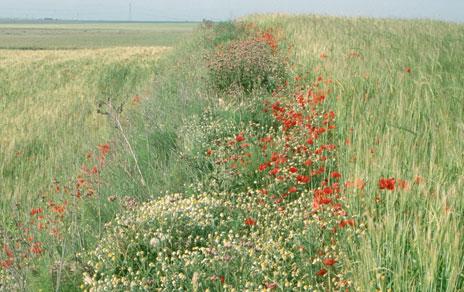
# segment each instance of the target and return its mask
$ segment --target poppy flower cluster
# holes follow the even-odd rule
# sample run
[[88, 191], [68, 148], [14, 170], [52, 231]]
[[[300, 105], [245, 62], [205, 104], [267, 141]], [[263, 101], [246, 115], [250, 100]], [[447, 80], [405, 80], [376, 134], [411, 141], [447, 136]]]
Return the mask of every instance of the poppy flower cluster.
[[[192, 187], [188, 194], [170, 194], [145, 204], [134, 211], [125, 213], [112, 222], [108, 232], [95, 250], [91, 252], [89, 262], [94, 272], [83, 276], [88, 278], [85, 288], [91, 289], [124, 290], [135, 286], [148, 290], [187, 290], [193, 278], [205, 288], [230, 290], [239, 287], [252, 291], [267, 289], [302, 290], [327, 290], [330, 286], [342, 291], [351, 286], [344, 263], [348, 260], [343, 252], [344, 242], [351, 236], [356, 236], [358, 227], [347, 206], [342, 180], [344, 176], [337, 168], [337, 145], [335, 145], [336, 113], [328, 109], [326, 101], [330, 95], [326, 80], [320, 76], [313, 80], [298, 78], [275, 91], [272, 95], [260, 100], [257, 108], [269, 124], [220, 124], [206, 116], [202, 120], [211, 122], [203, 127], [207, 139], [199, 153], [201, 159], [207, 159], [212, 165], [211, 179]], [[127, 246], [127, 241], [146, 241], [150, 249], [140, 249], [144, 244]], [[154, 234], [162, 234], [167, 239], [151, 244]], [[134, 267], [148, 267], [127, 270], [127, 261]], [[240, 278], [235, 277], [238, 268], [244, 274]], [[113, 274], [115, 269], [125, 272], [121, 274]], [[159, 275], [159, 281], [153, 281], [153, 275]], [[209, 139], [215, 133], [215, 138]]]
[[61, 244], [68, 229], [74, 213], [79, 211], [83, 206], [81, 200], [74, 200], [73, 198], [81, 199], [83, 193], [88, 197], [92, 197], [98, 187], [99, 181], [99, 174], [102, 169], [110, 151], [110, 144], [102, 144], [98, 146], [98, 153], [90, 152], [86, 154], [87, 164], [83, 165], [78, 176], [67, 183], [60, 183], [54, 178], [50, 191], [42, 195], [41, 200], [24, 215], [25, 219], [22, 221], [16, 222], [17, 232], [13, 234], [9, 234], [9, 241], [4, 243], [3, 250], [5, 256], [3, 259], [0, 252], [0, 266], [5, 272], [13, 273], [16, 267], [23, 269], [32, 266], [37, 262], [33, 260], [42, 256], [46, 250], [53, 249], [53, 244]]
[[[320, 75], [309, 87], [298, 83], [307, 81], [302, 78], [295, 78], [296, 83], [294, 88], [283, 86], [273, 93], [272, 97], [263, 101], [264, 107], [263, 112], [273, 117], [273, 124], [267, 129], [261, 132], [253, 131], [241, 131], [229, 140], [212, 142], [218, 147], [207, 152], [213, 156], [217, 164], [224, 166], [232, 181], [254, 180], [259, 192], [258, 205], [269, 206], [280, 213], [288, 212], [288, 205], [302, 196], [312, 196], [312, 203], [309, 210], [318, 218], [317, 223], [322, 233], [328, 233], [325, 237], [327, 241], [320, 246], [330, 246], [337, 251], [339, 231], [351, 227], [355, 227], [355, 221], [349, 217], [340, 183], [343, 174], [336, 169], [336, 153], [337, 147], [332, 141], [331, 131], [335, 129], [336, 113], [326, 109], [325, 101], [331, 90], [322, 90], [327, 83]], [[328, 269], [338, 269], [341, 260], [338, 255], [322, 253], [320, 262], [324, 266], [314, 272], [316, 276], [324, 278]], [[249, 216], [243, 223], [247, 226], [255, 226], [256, 220]], [[253, 173], [249, 173], [249, 168], [253, 165], [253, 161], [259, 161]], [[238, 183], [231, 191], [245, 191], [248, 186], [242, 189]], [[246, 150], [236, 145], [247, 142]], [[361, 183], [357, 181], [356, 186], [362, 188]], [[259, 128], [251, 126], [247, 129]], [[252, 177], [246, 179], [247, 174]]]
[[395, 189], [396, 180], [393, 178], [381, 178], [378, 184], [380, 189], [383, 190], [389, 190], [391, 191]]
[[[271, 94], [245, 101], [246, 107], [239, 110], [255, 111], [249, 115], [256, 117], [246, 122], [226, 119], [217, 120], [217, 115], [205, 113], [201, 125], [186, 124], [184, 134], [199, 133], [201, 149], [196, 157], [207, 160], [210, 172], [196, 184], [192, 184], [184, 194], [167, 194], [119, 216], [107, 226], [108, 231], [86, 260], [89, 264], [91, 273], [84, 274], [86, 290], [189, 290], [193, 286], [199, 289], [256, 291], [266, 289], [298, 290], [307, 291], [346, 290], [350, 285], [345, 263], [347, 259], [343, 250], [346, 240], [357, 234], [357, 225], [347, 205], [342, 180], [345, 176], [338, 170], [336, 136], [336, 113], [330, 110], [326, 102], [331, 96], [331, 80], [311, 73], [306, 76], [297, 76], [286, 82], [273, 84]], [[221, 57], [209, 66], [219, 86], [226, 76], [221, 70], [225, 68], [233, 73], [238, 62], [231, 62], [231, 56], [245, 58], [250, 52], [255, 59], [258, 50], [244, 50], [255, 40], [234, 43], [218, 52]], [[278, 46], [273, 35], [265, 33], [258, 37], [262, 47], [274, 54]], [[161, 233], [166, 240], [159, 240]], [[134, 241], [141, 244], [127, 244]]]

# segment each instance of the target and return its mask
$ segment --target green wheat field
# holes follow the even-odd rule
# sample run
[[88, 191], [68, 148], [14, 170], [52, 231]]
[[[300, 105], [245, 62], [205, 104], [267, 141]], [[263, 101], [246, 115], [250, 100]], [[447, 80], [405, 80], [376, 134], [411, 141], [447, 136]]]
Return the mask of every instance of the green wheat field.
[[0, 22], [0, 240], [0, 291], [464, 291], [464, 25], [430, 20], [400, 20], [271, 14], [248, 16], [232, 22], [168, 23]]

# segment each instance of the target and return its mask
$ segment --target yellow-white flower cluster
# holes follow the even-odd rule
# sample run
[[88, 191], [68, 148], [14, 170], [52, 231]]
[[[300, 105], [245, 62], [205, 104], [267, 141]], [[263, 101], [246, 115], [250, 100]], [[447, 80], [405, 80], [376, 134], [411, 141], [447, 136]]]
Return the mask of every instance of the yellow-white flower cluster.
[[[272, 204], [259, 204], [261, 194], [256, 191], [239, 194], [213, 193], [190, 196], [174, 194], [143, 204], [137, 211], [125, 213], [108, 226], [107, 234], [98, 246], [89, 256], [88, 263], [92, 268], [92, 272], [84, 275], [84, 288], [95, 291], [134, 290], [159, 291], [216, 289], [252, 291], [275, 286], [284, 289], [298, 289], [302, 290], [315, 289], [324, 285], [315, 274], [322, 265], [316, 253], [323, 253], [335, 258], [344, 257], [336, 248], [323, 244], [326, 239], [321, 237], [318, 217], [311, 212], [312, 194], [302, 194], [289, 203], [284, 210], [276, 210]], [[343, 282], [343, 275], [328, 274], [337, 280], [335, 284]], [[247, 218], [253, 218], [254, 224], [246, 224]]]

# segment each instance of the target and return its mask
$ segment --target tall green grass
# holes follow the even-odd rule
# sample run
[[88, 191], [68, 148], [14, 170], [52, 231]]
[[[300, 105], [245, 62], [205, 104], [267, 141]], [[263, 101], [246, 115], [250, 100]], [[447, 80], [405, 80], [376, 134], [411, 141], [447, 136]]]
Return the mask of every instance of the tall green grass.
[[[22, 232], [16, 224], [26, 219], [32, 208], [42, 207], [44, 202], [53, 198], [53, 182], [57, 181], [62, 185], [73, 185], [76, 177], [88, 151], [93, 150], [98, 144], [110, 142], [114, 128], [111, 121], [97, 112], [97, 102], [108, 97], [126, 102], [128, 108], [134, 108], [138, 106], [131, 103], [133, 96], [138, 95], [143, 99], [149, 94], [157, 60], [168, 48], [158, 47], [142, 48], [138, 47], [63, 51], [26, 51], [0, 50], [0, 134], [0, 193], [2, 197], [0, 203], [2, 214], [0, 222], [0, 236], [3, 243], [11, 245], [11, 237]], [[75, 234], [70, 230], [71, 236], [57, 246], [51, 242], [45, 242], [47, 253], [34, 269], [26, 273], [21, 280], [27, 283], [27, 290], [53, 290], [53, 271], [56, 267], [57, 250], [66, 248], [66, 259], [72, 258], [75, 251], [82, 248], [82, 242], [91, 242], [92, 238], [82, 238], [83, 234]], [[75, 221], [70, 225], [81, 224], [81, 230], [90, 235], [102, 219], [93, 217], [90, 212], [96, 208], [91, 206], [87, 211], [82, 211], [86, 218], [79, 222]], [[73, 287], [77, 287], [77, 283], [71, 283]]]
[[[67, 175], [79, 165], [82, 158], [75, 154], [85, 155], [85, 151], [100, 143], [108, 140], [111, 127], [106, 126], [105, 117], [96, 113], [96, 103], [99, 98], [109, 96], [128, 99], [137, 94], [146, 94], [146, 85], [153, 77], [153, 65], [165, 49], [161, 48], [141, 49], [137, 48], [99, 50], [23, 52], [5, 51], [0, 52], [5, 58], [0, 64], [2, 86], [0, 90], [2, 112], [0, 130], [2, 134], [1, 143], [1, 167], [2, 179], [0, 187], [3, 196], [2, 203], [10, 199], [20, 200], [33, 198], [41, 193], [44, 187], [49, 185], [53, 176]], [[116, 84], [108, 84], [109, 80], [116, 80]]]
[[[343, 18], [312, 16], [250, 16], [247, 21], [254, 21], [263, 27], [279, 27], [293, 45], [292, 59], [298, 66], [296, 70], [309, 70], [315, 75], [319, 74], [333, 79], [336, 111], [341, 143], [348, 137], [352, 142], [341, 150], [340, 164], [346, 179], [362, 178], [368, 182], [364, 192], [353, 193], [351, 197], [353, 211], [367, 228], [361, 242], [346, 242], [352, 258], [351, 267], [355, 284], [361, 292], [375, 289], [399, 291], [453, 291], [464, 289], [464, 192], [464, 127], [464, 25], [424, 20], [380, 20], [361, 18]], [[380, 177], [406, 178], [412, 186], [410, 191], [385, 192], [378, 189], [377, 182]], [[415, 187], [414, 180], [416, 176], [424, 177], [424, 183]]]

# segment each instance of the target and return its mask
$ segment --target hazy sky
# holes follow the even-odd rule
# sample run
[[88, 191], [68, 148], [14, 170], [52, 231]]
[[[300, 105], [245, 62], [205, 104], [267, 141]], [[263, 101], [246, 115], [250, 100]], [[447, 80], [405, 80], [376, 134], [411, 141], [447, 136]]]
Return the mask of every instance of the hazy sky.
[[273, 12], [313, 13], [333, 15], [386, 17], [415, 18], [429, 18], [464, 22], [464, 0], [0, 0], [0, 18], [41, 18], [48, 17], [64, 19], [101, 20], [160, 20], [200, 20], [204, 18], [216, 20], [227, 19], [252, 13]]

